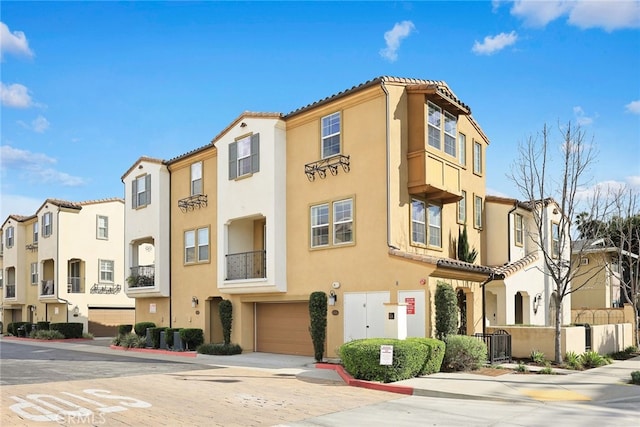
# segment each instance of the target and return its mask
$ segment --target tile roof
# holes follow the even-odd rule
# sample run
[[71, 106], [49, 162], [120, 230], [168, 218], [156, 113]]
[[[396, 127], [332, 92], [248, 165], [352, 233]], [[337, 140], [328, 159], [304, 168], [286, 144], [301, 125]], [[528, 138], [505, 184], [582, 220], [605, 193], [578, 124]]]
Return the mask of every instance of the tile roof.
[[499, 279], [503, 279], [512, 275], [528, 266], [538, 260], [539, 256], [537, 252], [534, 252], [514, 262], [505, 264], [501, 266], [493, 268], [495, 278]]
[[488, 267], [469, 263], [462, 261], [452, 259], [406, 252], [398, 249], [390, 248], [388, 253], [391, 255], [415, 261], [431, 264], [435, 264], [436, 266], [461, 270], [477, 273], [490, 274], [492, 273], [492, 269]]

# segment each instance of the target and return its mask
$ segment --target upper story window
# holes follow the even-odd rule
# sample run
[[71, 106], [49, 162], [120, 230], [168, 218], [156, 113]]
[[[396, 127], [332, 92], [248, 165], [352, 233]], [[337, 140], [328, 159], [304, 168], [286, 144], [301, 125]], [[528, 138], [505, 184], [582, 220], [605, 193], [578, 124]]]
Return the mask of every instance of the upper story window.
[[515, 244], [518, 246], [523, 246], [524, 239], [523, 216], [520, 214], [515, 214], [514, 223], [514, 232]]
[[185, 253], [184, 262], [187, 263], [197, 263], [209, 261], [209, 229], [206, 227], [195, 230], [189, 230], [184, 232], [184, 255]]
[[457, 118], [451, 114], [445, 111], [444, 118], [445, 116], [444, 137], [444, 151], [448, 154], [455, 158], [456, 156], [456, 145], [457, 123]]
[[483, 202], [482, 197], [478, 196], [474, 196], [474, 227], [478, 229], [482, 229], [482, 214]]
[[341, 116], [339, 112], [321, 118], [322, 136], [322, 159], [327, 158], [340, 153], [341, 151], [341, 142], [340, 138], [341, 134]]
[[108, 217], [106, 216], [98, 215], [97, 218], [97, 238], [100, 239], [108, 239]]
[[100, 259], [99, 262], [99, 281], [101, 282], [114, 283], [114, 260], [104, 260]]
[[146, 206], [150, 204], [151, 200], [151, 175], [146, 174], [136, 178], [132, 182], [132, 206], [134, 209]]
[[11, 226], [6, 229], [5, 243], [6, 241], [6, 247], [9, 248], [13, 247], [14, 243], [14, 228], [15, 227]]
[[411, 211], [411, 240], [413, 244], [425, 246], [442, 247], [442, 223], [441, 206], [432, 204], [428, 204], [421, 200], [413, 199]]
[[439, 150], [443, 149], [445, 153], [457, 158], [458, 145], [457, 136], [457, 117], [449, 112], [441, 110], [442, 108], [428, 101], [427, 134], [427, 141], [430, 146]]
[[191, 195], [198, 195], [203, 194], [202, 169], [202, 162], [196, 162], [191, 165]]
[[32, 263], [31, 264], [31, 275], [30, 273], [31, 280], [31, 284], [33, 285], [37, 285], [38, 283], [38, 263], [34, 263], [36, 262]]
[[482, 147], [480, 143], [474, 141], [473, 150], [473, 172], [476, 174], [482, 174]]
[[428, 144], [434, 148], [441, 149], [441, 120], [442, 112], [441, 108], [429, 102], [428, 105]]
[[43, 237], [46, 237], [51, 236], [52, 232], [52, 224], [53, 216], [52, 212], [47, 212], [43, 214], [42, 227], [42, 233]]
[[329, 235], [332, 236], [331, 244], [335, 246], [354, 242], [354, 208], [353, 199], [349, 198], [323, 204], [312, 206], [310, 212], [311, 231], [311, 248], [326, 247], [330, 245]]
[[235, 179], [242, 176], [258, 172], [259, 170], [259, 134], [248, 135], [235, 141], [229, 145], [229, 179]]
[[466, 224], [466, 192], [467, 191], [463, 190], [461, 192], [462, 198], [458, 203], [458, 222], [462, 224]]
[[4, 287], [3, 286], [3, 269], [0, 268], [0, 288]]
[[460, 133], [458, 134], [459, 148], [459, 159], [460, 163], [462, 166], [466, 166], [466, 135]]
[[32, 233], [33, 239], [33, 243], [37, 243], [38, 241], [39, 224], [37, 221], [33, 223]]
[[555, 258], [559, 258], [560, 254], [559, 239], [559, 224], [554, 222], [551, 227], [551, 231], [552, 257]]

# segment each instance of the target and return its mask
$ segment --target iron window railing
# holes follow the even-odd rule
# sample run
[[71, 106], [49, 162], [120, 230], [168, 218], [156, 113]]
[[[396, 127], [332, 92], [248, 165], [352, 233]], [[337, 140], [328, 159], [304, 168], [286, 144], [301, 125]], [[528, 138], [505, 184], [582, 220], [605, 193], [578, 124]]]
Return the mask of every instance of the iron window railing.
[[155, 265], [149, 265], [147, 266], [135, 266], [130, 268], [130, 275], [127, 279], [127, 281], [129, 288], [154, 286], [155, 276]]
[[7, 284], [5, 292], [5, 298], [15, 298], [16, 294], [16, 289], [15, 284]]
[[266, 251], [262, 250], [258, 251], [255, 251], [240, 253], [226, 255], [227, 276], [225, 280], [235, 280], [261, 278], [266, 278]]

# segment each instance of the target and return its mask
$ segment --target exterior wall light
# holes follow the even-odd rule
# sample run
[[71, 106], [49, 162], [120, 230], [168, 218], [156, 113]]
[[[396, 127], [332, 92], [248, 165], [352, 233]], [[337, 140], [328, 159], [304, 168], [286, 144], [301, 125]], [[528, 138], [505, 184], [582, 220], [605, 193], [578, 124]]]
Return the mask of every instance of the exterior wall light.
[[192, 296], [191, 303], [192, 307], [195, 308], [199, 303], [199, 301], [197, 297], [196, 296]]
[[328, 304], [333, 307], [336, 303], [338, 298], [335, 292], [336, 291], [331, 290], [329, 294], [328, 300]]

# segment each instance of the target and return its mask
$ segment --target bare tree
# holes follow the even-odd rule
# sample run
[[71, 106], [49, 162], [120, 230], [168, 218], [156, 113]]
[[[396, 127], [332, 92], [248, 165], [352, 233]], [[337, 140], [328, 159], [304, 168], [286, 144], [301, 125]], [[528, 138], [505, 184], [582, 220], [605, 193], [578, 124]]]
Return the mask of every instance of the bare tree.
[[[559, 126], [559, 142], [553, 145], [549, 128], [546, 124], [541, 133], [519, 145], [519, 155], [512, 166], [512, 170], [509, 176], [525, 199], [531, 203], [534, 231], [529, 233], [541, 256], [545, 267], [543, 271], [551, 280], [553, 287], [552, 295], [548, 296], [555, 309], [554, 359], [556, 363], [562, 363], [561, 344], [562, 309], [564, 298], [576, 290], [571, 287], [572, 280], [578, 273], [577, 264], [570, 261], [574, 246], [571, 232], [571, 222], [578, 209], [578, 190], [587, 184], [589, 168], [595, 160], [596, 153], [594, 145], [585, 141], [585, 133], [578, 127], [574, 127], [569, 123], [564, 126]], [[549, 212], [547, 208], [550, 203], [558, 204], [559, 214], [554, 220], [556, 225], [552, 233]]]

